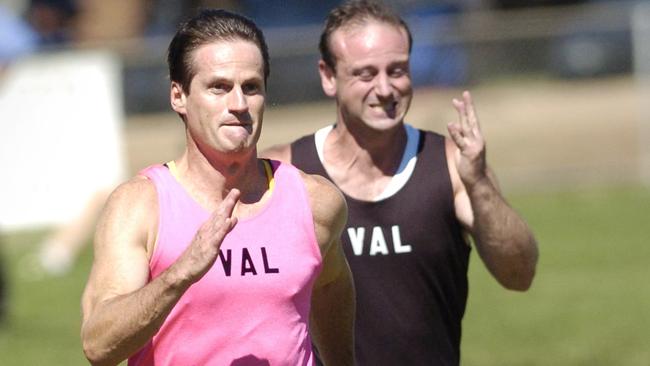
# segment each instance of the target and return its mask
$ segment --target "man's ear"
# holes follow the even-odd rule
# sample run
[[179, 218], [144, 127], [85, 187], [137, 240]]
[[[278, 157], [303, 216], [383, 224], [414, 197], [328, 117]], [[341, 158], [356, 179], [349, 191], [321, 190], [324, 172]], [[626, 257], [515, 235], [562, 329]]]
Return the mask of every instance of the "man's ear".
[[172, 109], [176, 112], [181, 115], [186, 115], [186, 96], [184, 92], [183, 93], [183, 88], [178, 82], [172, 81], [170, 91], [170, 101]]
[[324, 92], [327, 96], [332, 97], [336, 97], [336, 82], [335, 71], [330, 67], [321, 59], [318, 64], [321, 83]]

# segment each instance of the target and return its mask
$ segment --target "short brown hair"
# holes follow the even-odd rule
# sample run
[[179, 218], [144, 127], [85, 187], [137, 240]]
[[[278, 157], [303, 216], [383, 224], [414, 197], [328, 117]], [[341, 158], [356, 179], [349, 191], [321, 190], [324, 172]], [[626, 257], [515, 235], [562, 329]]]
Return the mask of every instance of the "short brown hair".
[[185, 92], [189, 93], [191, 82], [196, 72], [193, 67], [191, 52], [203, 45], [222, 40], [230, 41], [239, 39], [252, 42], [260, 49], [263, 58], [265, 86], [270, 72], [268, 48], [262, 32], [252, 20], [241, 15], [219, 9], [203, 9], [199, 14], [180, 24], [168, 48], [167, 59], [169, 70], [169, 76], [171, 80], [179, 83]]

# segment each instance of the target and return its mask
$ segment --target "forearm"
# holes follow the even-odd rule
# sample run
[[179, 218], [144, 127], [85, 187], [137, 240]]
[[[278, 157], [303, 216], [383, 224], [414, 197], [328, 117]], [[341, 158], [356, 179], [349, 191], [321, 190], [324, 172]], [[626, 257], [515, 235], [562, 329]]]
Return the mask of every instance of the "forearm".
[[81, 334], [84, 352], [92, 365], [115, 365], [127, 358], [144, 346], [156, 333], [179, 299], [189, 286], [188, 281], [181, 280], [174, 274], [173, 266], [147, 285], [134, 292], [106, 300], [96, 304], [88, 319], [84, 322]]
[[471, 204], [474, 220], [471, 230], [478, 252], [492, 274], [504, 287], [515, 290], [525, 290], [529, 288], [534, 277], [538, 254], [537, 245], [533, 235], [527, 224], [506, 202], [494, 184], [489, 178], [485, 177], [467, 189]]
[[350, 276], [344, 275], [314, 291], [312, 298], [311, 335], [325, 366], [339, 366], [354, 365], [354, 321], [356, 305], [354, 287]]

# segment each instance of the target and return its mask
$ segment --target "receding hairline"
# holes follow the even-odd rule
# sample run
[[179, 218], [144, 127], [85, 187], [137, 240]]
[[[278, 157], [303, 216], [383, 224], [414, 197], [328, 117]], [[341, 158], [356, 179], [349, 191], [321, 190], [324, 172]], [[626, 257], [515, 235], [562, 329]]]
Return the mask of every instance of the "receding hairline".
[[402, 35], [404, 37], [408, 48], [409, 38], [408, 30], [402, 25], [389, 22], [369, 16], [366, 16], [362, 18], [356, 18], [340, 26], [331, 32], [328, 38], [329, 47], [335, 57], [340, 55], [334, 55], [335, 47], [334, 39], [341, 37], [345, 37], [345, 35], [352, 35], [356, 33], [359, 33], [364, 29], [373, 25], [388, 27], [398, 30]]

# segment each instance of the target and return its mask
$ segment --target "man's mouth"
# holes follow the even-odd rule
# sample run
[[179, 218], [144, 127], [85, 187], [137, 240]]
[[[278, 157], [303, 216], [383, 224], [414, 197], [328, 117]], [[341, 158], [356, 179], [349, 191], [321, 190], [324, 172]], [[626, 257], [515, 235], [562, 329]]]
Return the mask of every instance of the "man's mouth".
[[396, 112], [397, 107], [397, 103], [398, 102], [394, 101], [393, 102], [383, 103], [378, 103], [370, 104], [371, 109], [380, 109], [384, 111], [387, 114], [393, 116]]
[[252, 123], [246, 122], [234, 121], [230, 121], [232, 122], [227, 122], [220, 124], [224, 127], [233, 128], [239, 127], [244, 129], [250, 133], [252, 132]]

